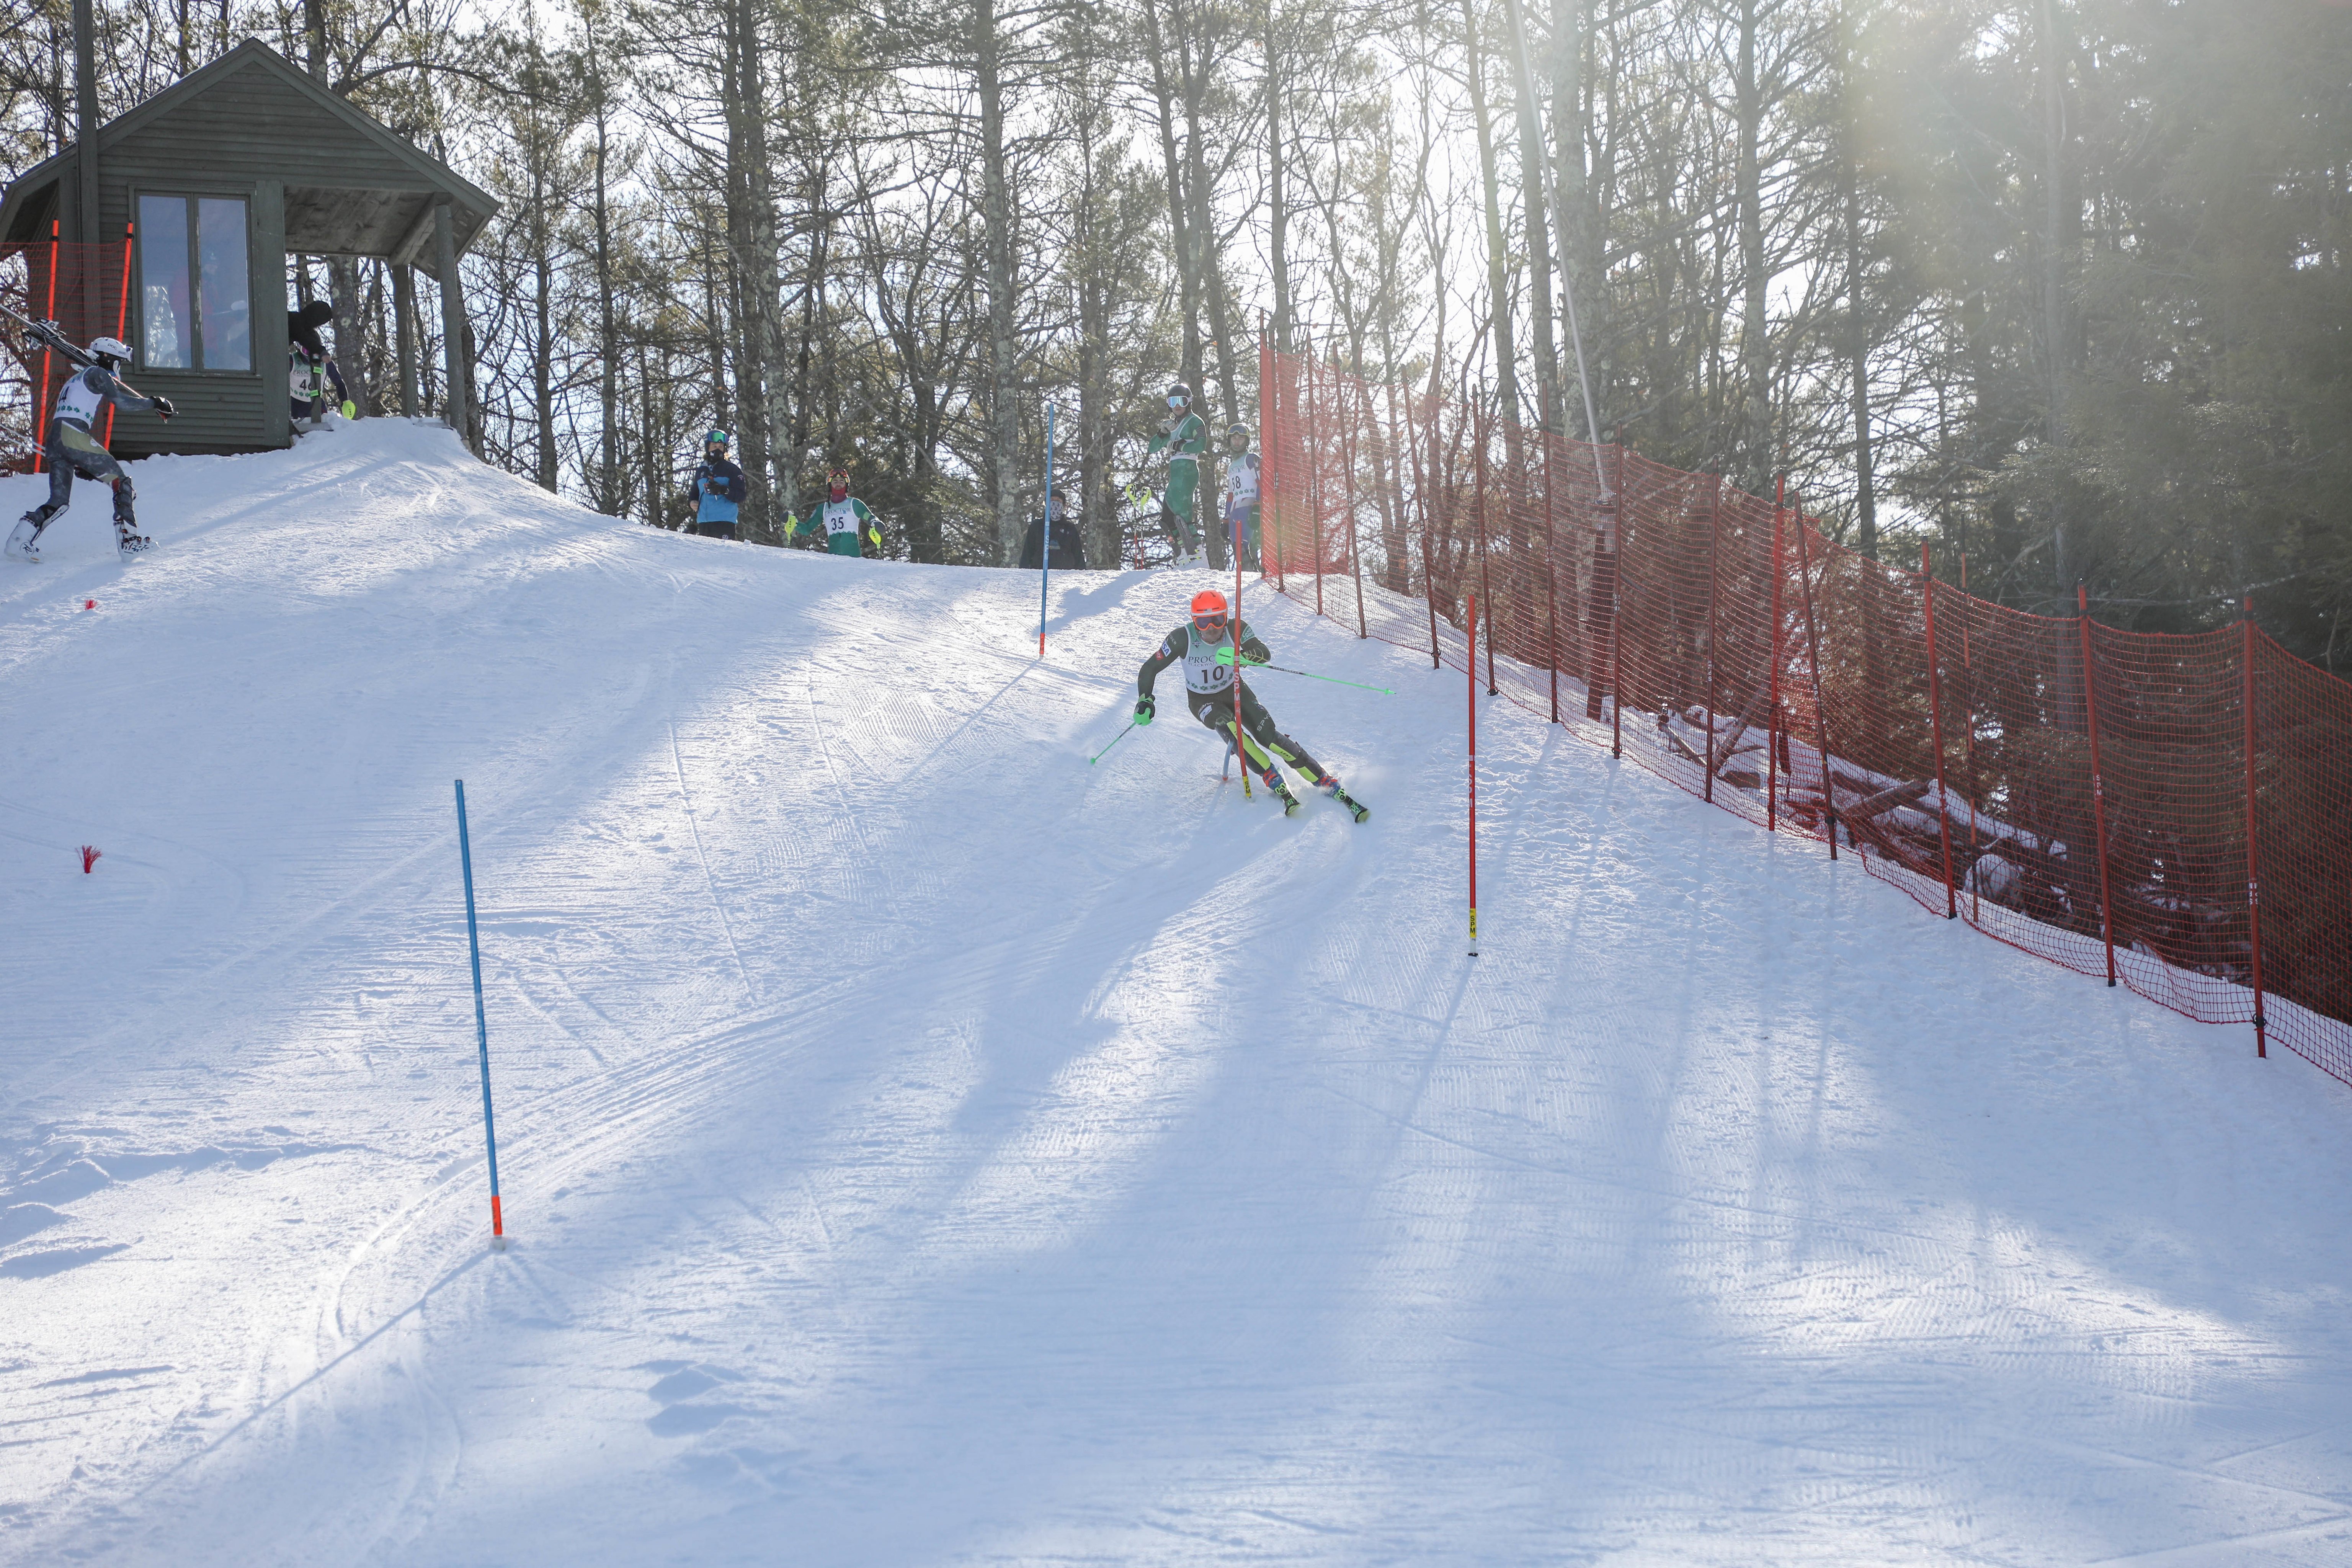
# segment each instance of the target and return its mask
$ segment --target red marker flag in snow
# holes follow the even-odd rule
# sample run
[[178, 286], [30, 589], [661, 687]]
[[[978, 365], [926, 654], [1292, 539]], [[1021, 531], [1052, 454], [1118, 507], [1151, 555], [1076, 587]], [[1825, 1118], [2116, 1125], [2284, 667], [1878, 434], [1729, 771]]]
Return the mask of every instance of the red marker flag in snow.
[[83, 869], [86, 875], [89, 873], [102, 852], [94, 847], [85, 845], [79, 847]]

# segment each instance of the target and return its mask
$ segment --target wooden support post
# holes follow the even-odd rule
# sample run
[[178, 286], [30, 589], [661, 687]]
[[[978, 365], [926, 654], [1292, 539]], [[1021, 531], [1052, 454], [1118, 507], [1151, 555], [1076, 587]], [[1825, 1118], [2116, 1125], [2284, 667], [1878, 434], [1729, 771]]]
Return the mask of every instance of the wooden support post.
[[403, 416], [414, 420], [419, 413], [418, 379], [418, 341], [413, 271], [405, 263], [395, 263], [391, 267], [395, 320], [395, 334], [400, 391], [400, 405]]
[[2110, 988], [2117, 984], [2108, 849], [2104, 811], [2104, 784], [2097, 714], [2095, 670], [2085, 587], [2078, 581], [2078, 628], [2081, 650], [2084, 708], [2091, 751], [2095, 837], [2100, 880], [2101, 921], [2106, 957], [2106, 983]]
[[435, 244], [442, 308], [446, 379], [443, 415], [446, 423], [459, 435], [461, 442], [470, 448], [465, 357], [466, 331], [465, 313], [449, 201], [439, 197], [434, 207]]

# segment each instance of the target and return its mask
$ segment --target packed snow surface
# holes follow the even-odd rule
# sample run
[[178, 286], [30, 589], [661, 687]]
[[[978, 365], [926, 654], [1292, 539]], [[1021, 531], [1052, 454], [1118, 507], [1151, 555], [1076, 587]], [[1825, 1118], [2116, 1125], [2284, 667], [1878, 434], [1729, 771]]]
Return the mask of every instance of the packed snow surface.
[[[1207, 574], [1058, 576], [1039, 663], [1034, 575], [841, 560], [670, 535], [597, 517], [463, 458], [446, 434], [387, 419], [308, 438], [292, 453], [136, 465], [152, 555], [120, 566], [90, 490], [0, 594], [0, 1557], [17, 1563], [931, 1563], [2311, 1564], [2352, 1563], [2352, 1095], [2308, 1068], [1937, 921], [1854, 865], [1721, 815], [1496, 700], [1481, 712], [1481, 958], [1464, 952], [1463, 680], [1252, 586], [1246, 610], [1285, 661], [1397, 693], [1262, 676], [1276, 714], [1374, 807], [1365, 826], [1316, 795], [1296, 819], [1242, 794], [1165, 678], [1160, 721], [1087, 766], [1127, 717], [1134, 669]], [[452, 780], [467, 786], [509, 1250], [492, 1252]], [[29, 505], [39, 480], [0, 483], [0, 518]]]

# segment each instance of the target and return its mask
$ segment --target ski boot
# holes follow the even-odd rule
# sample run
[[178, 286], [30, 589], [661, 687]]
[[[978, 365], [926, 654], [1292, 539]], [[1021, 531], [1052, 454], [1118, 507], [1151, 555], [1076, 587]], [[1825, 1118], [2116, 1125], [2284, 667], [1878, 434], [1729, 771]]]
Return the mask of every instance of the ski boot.
[[28, 514], [18, 521], [0, 553], [5, 553], [7, 559], [24, 563], [37, 563], [41, 559], [37, 543], [40, 530]]
[[1369, 807], [1357, 801], [1347, 794], [1337, 776], [1327, 774], [1318, 784], [1321, 790], [1350, 812], [1355, 821], [1361, 823], [1369, 817]]
[[1263, 776], [1270, 793], [1283, 804], [1286, 816], [1296, 816], [1301, 808], [1301, 803], [1276, 771], [1269, 769]]

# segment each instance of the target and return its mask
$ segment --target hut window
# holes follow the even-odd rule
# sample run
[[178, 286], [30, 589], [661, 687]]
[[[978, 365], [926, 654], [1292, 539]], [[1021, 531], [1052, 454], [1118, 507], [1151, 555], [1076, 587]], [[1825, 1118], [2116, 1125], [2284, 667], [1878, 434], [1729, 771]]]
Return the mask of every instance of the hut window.
[[244, 199], [142, 194], [138, 203], [141, 363], [151, 367], [248, 373], [253, 367], [247, 205]]

